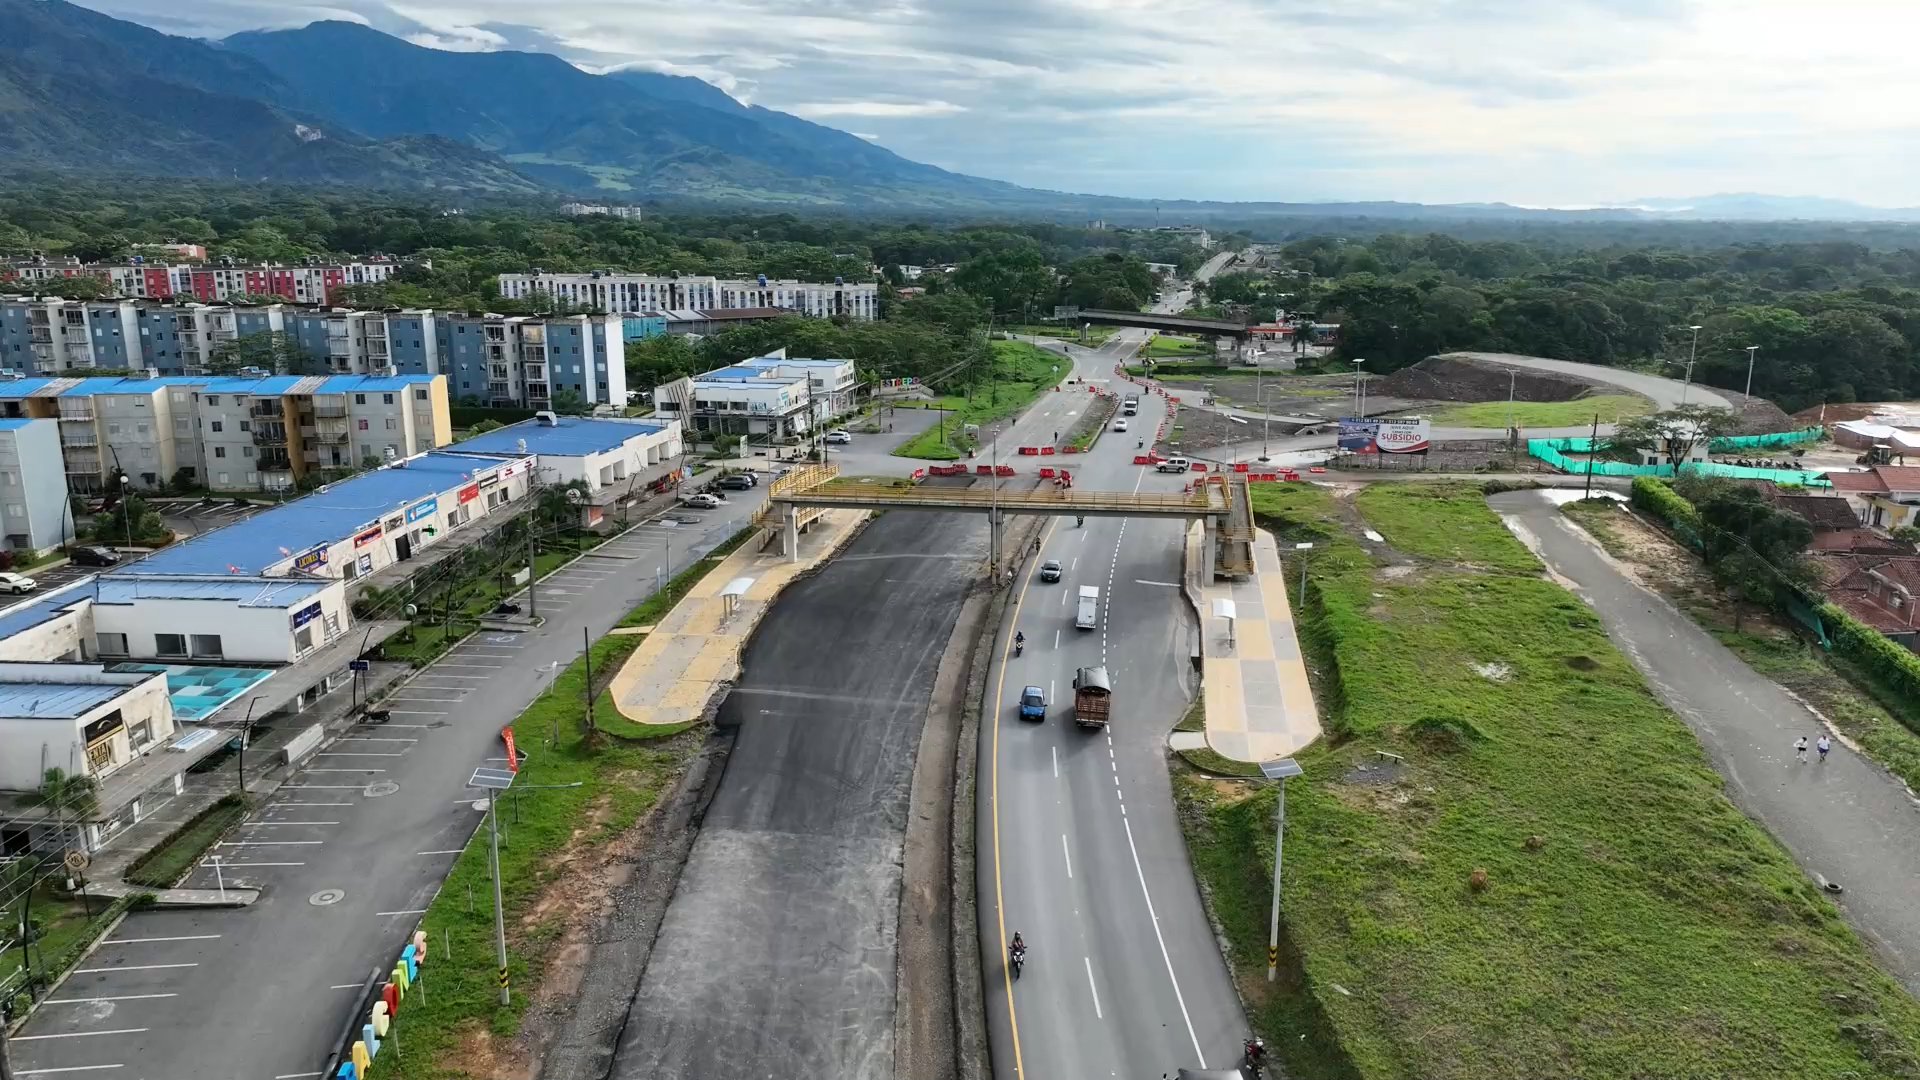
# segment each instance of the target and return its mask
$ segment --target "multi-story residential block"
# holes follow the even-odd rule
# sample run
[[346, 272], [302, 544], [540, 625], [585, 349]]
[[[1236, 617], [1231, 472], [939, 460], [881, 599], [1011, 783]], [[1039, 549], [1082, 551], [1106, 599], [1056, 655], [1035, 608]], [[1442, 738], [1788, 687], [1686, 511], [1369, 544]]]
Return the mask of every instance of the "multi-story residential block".
[[40, 283], [60, 278], [88, 276], [99, 279], [105, 288], [122, 297], [144, 299], [190, 298], [204, 302], [230, 301], [246, 296], [277, 296], [294, 303], [328, 304], [335, 301], [339, 287], [384, 283], [402, 264], [383, 257], [347, 263], [321, 265], [317, 261], [297, 266], [239, 264], [227, 259], [214, 266], [190, 265], [170, 266], [138, 258], [127, 264], [88, 264], [69, 257], [53, 261], [41, 256], [28, 259], [0, 262], [0, 282]]
[[759, 277], [753, 280], [728, 280], [702, 276], [629, 274], [606, 270], [583, 273], [550, 273], [537, 268], [522, 274], [500, 274], [499, 283], [502, 297], [525, 299], [538, 294], [616, 314], [663, 312], [679, 310], [724, 310], [754, 308], [776, 308], [817, 317], [841, 316], [862, 321], [877, 318], [877, 287], [874, 282], [821, 284]]
[[822, 359], [788, 358], [781, 352], [743, 360], [732, 368], [749, 368], [775, 377], [806, 378], [809, 394], [823, 408], [822, 417], [826, 419], [851, 413], [857, 405], [858, 379], [855, 361], [848, 359]]
[[560, 211], [565, 216], [606, 216], [634, 220], [642, 220], [644, 212], [642, 207], [621, 205], [591, 204], [571, 202], [561, 204]]
[[156, 488], [180, 473], [189, 483], [225, 490], [276, 490], [295, 486], [310, 473], [406, 457], [451, 443], [452, 433], [445, 377], [413, 374], [388, 376], [154, 377], [71, 379], [22, 379], [0, 382], [0, 417], [58, 419], [58, 445], [64, 456], [65, 487], [79, 494], [106, 490], [116, 470], [137, 488]]
[[698, 433], [764, 436], [770, 441], [805, 437], [826, 427], [833, 418], [853, 411], [857, 402], [857, 372], [852, 359], [798, 359], [775, 353], [661, 385], [654, 390], [655, 407], [660, 416], [680, 420], [685, 430]]
[[625, 325], [621, 316], [595, 315], [548, 316], [441, 315], [435, 320], [441, 369], [449, 376], [449, 392], [455, 400], [473, 400], [492, 405], [549, 408], [556, 392], [565, 389], [578, 394], [583, 405], [625, 406], [627, 396], [624, 350]]
[[8, 551], [43, 551], [64, 543], [71, 531], [57, 422], [50, 419], [0, 419], [0, 543]]

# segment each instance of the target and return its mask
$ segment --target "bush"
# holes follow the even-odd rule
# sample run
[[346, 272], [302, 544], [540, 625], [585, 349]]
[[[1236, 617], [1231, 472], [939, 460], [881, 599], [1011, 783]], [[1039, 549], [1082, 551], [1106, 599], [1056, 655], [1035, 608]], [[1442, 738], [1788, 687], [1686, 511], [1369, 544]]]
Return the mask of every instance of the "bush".
[[1831, 602], [1821, 601], [1816, 608], [1838, 653], [1861, 666], [1905, 700], [1920, 699], [1920, 657], [1850, 615]]
[[1670, 484], [1662, 479], [1646, 476], [1637, 476], [1632, 481], [1630, 499], [1632, 504], [1654, 516], [1673, 528], [1686, 531], [1692, 540], [1700, 535], [1701, 519], [1692, 504], [1675, 492]]

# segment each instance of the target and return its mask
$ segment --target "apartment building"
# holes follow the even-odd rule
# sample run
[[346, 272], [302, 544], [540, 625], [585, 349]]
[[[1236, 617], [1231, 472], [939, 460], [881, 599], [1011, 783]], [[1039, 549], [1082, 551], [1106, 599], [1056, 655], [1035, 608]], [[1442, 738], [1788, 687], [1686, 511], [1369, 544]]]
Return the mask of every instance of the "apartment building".
[[0, 419], [0, 543], [7, 551], [45, 551], [66, 542], [71, 531], [58, 428], [58, 424], [50, 419]]
[[158, 488], [180, 472], [192, 483], [221, 490], [279, 490], [293, 487], [310, 472], [366, 465], [425, 452], [453, 441], [445, 377], [412, 373], [388, 376], [150, 377], [71, 379], [18, 379], [0, 382], [0, 417], [58, 419], [58, 444], [63, 456], [66, 488], [81, 495], [109, 489], [108, 479], [116, 469], [136, 488]]
[[784, 349], [777, 353], [748, 359], [731, 367], [752, 369], [777, 378], [802, 378], [807, 380], [809, 394], [821, 408], [822, 419], [840, 416], [853, 412], [857, 404], [858, 378], [855, 361], [848, 359], [814, 359], [785, 357]]
[[552, 273], [536, 268], [526, 273], [499, 275], [501, 296], [521, 300], [538, 294], [616, 314], [664, 312], [678, 310], [725, 310], [755, 308], [776, 308], [817, 317], [842, 316], [860, 321], [877, 318], [877, 287], [873, 282], [848, 283], [838, 278], [830, 284], [768, 279], [764, 274], [750, 281], [697, 276], [629, 274], [606, 270], [577, 273]]
[[435, 320], [439, 361], [449, 380], [449, 393], [457, 401], [475, 401], [490, 405], [547, 409], [559, 390], [572, 390], [587, 407], [604, 404], [623, 408], [627, 400], [624, 348], [624, 320], [618, 315], [490, 316], [443, 315]]

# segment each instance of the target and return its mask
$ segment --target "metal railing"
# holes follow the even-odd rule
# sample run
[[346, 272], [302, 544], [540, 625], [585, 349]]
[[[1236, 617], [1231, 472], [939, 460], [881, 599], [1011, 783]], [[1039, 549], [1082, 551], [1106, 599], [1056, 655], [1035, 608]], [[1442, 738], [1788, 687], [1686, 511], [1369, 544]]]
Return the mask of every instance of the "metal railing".
[[997, 492], [984, 486], [960, 488], [830, 482], [795, 491], [775, 491], [770, 494], [771, 501], [802, 505], [945, 508], [963, 510], [986, 510], [996, 506], [1008, 512], [1035, 511], [1184, 516], [1225, 514], [1229, 505], [1209, 487], [1187, 494], [1114, 492], [1051, 488], [1024, 491], [1002, 487]]

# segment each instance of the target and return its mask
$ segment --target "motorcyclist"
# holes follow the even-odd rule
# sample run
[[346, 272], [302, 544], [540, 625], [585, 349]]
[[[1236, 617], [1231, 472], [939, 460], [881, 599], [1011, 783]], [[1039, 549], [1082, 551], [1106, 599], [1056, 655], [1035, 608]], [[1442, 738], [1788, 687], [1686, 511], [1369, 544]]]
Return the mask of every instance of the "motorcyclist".
[[1256, 1035], [1245, 1040], [1244, 1047], [1247, 1064], [1257, 1070], [1261, 1068], [1264, 1064], [1265, 1049], [1263, 1040]]
[[1016, 649], [1016, 657], [1020, 656], [1024, 646], [1025, 638], [1023, 632], [1016, 631], [1014, 642]]
[[1016, 965], [1024, 962], [1027, 947], [1020, 933], [1016, 930], [1008, 946], [1010, 961]]
[[1084, 523], [1085, 519], [1083, 515], [1076, 516], [1076, 527], [1084, 527]]

